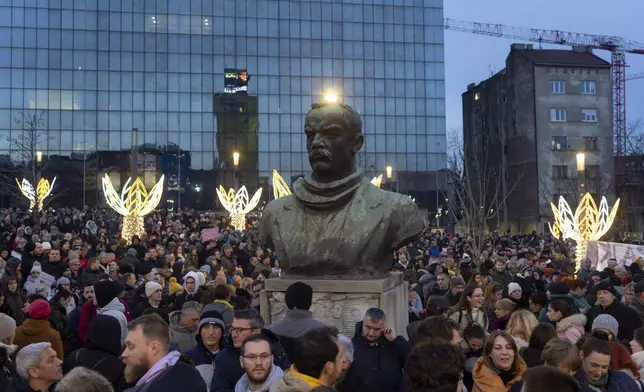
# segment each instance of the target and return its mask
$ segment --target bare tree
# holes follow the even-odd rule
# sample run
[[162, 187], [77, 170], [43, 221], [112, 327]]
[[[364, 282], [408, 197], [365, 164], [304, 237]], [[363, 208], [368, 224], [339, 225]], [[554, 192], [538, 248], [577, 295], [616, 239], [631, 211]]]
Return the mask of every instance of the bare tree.
[[488, 149], [490, 142], [489, 137], [472, 138], [466, 147], [461, 133], [450, 131], [448, 135], [448, 175], [453, 195], [447, 197], [449, 210], [454, 219], [458, 221], [461, 227], [470, 237], [473, 253], [477, 258], [485, 244], [486, 233], [490, 226], [499, 226], [503, 212], [507, 207], [507, 200], [514, 191], [523, 175], [523, 169], [511, 184], [506, 184], [507, 193], [503, 191], [505, 174], [500, 160], [493, 159]]
[[635, 120], [629, 123], [627, 127], [626, 148], [625, 155], [638, 156], [644, 155], [644, 118], [640, 117]]
[[5, 136], [5, 139], [10, 143], [11, 153], [10, 161], [8, 165], [0, 174], [1, 192], [12, 197], [18, 197], [24, 201], [16, 183], [16, 177], [19, 181], [23, 178], [30, 182], [35, 189], [40, 178], [40, 172], [46, 169], [47, 162], [38, 162], [41, 157], [41, 151], [46, 148], [49, 135], [45, 127], [45, 110], [38, 110], [36, 111], [21, 111], [14, 119], [20, 130], [17, 136]]

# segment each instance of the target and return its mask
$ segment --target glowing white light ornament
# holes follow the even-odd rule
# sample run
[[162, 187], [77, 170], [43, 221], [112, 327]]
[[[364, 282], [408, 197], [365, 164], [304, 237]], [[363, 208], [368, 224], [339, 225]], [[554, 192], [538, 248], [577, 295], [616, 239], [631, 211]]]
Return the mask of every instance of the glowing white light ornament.
[[277, 171], [278, 170], [273, 170], [272, 174], [273, 188], [274, 197], [275, 199], [292, 194], [292, 193], [288, 185], [285, 181]]
[[[582, 198], [574, 214], [568, 204], [563, 197], [559, 197], [558, 207], [551, 203], [551, 207], [554, 214], [555, 220], [554, 224], [549, 226], [552, 235], [558, 238], [575, 240], [577, 244], [575, 254], [578, 262], [586, 256], [587, 241], [596, 241], [606, 234], [612, 225], [616, 216], [621, 199], [617, 199], [610, 212], [606, 198], [602, 197], [599, 208], [597, 206], [590, 193], [586, 193]], [[581, 266], [577, 263], [577, 272]]]
[[30, 202], [29, 211], [33, 210], [34, 206], [38, 205], [38, 209], [42, 211], [44, 199], [50, 195], [56, 180], [56, 177], [54, 177], [51, 183], [47, 179], [43, 178], [40, 179], [35, 190], [32, 185], [29, 181], [23, 178], [21, 183], [16, 177], [16, 182], [20, 191]]
[[244, 185], [235, 193], [234, 189], [229, 189], [227, 193], [221, 184], [216, 191], [220, 202], [225, 209], [231, 214], [230, 217], [231, 223], [236, 230], [243, 230], [246, 222], [246, 214], [256, 208], [261, 198], [262, 188], [259, 188], [250, 200], [247, 189]]
[[376, 177], [372, 178], [371, 183], [379, 188], [380, 188], [382, 183], [383, 177], [382, 173], [381, 175], [380, 175]]
[[141, 235], [144, 231], [144, 216], [153, 211], [158, 205], [161, 199], [163, 188], [164, 176], [162, 176], [149, 193], [142, 180], [138, 178], [130, 185], [131, 178], [128, 178], [119, 195], [113, 186], [110, 178], [107, 173], [102, 179], [102, 188], [108, 205], [118, 213], [123, 216], [123, 226], [121, 237], [126, 239], [129, 243], [133, 235]]

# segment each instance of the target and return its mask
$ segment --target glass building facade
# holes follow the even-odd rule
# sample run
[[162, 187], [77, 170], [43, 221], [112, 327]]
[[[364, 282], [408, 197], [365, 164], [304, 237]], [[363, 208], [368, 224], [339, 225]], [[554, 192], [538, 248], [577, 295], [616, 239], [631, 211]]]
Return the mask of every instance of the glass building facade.
[[[331, 89], [363, 115], [365, 144], [357, 162], [370, 178], [385, 173], [385, 166], [392, 166], [393, 177], [386, 185], [416, 198], [421, 206], [433, 210], [439, 206], [440, 170], [445, 168], [444, 48], [442, 0], [78, 0], [0, 0], [0, 174], [15, 187], [14, 176], [58, 177], [53, 195], [74, 194], [51, 203], [74, 205], [103, 203], [100, 178], [108, 173], [118, 189], [130, 174], [130, 159], [133, 142], [138, 152], [138, 173], [150, 188], [162, 173], [167, 180], [164, 201], [202, 209], [217, 208], [216, 186], [246, 186], [252, 194], [260, 186], [265, 189], [263, 201], [271, 200], [271, 171], [277, 169], [288, 184], [309, 170], [302, 122], [311, 105]], [[246, 92], [225, 92], [224, 69], [247, 70], [249, 77]], [[239, 165], [233, 163], [233, 152], [239, 152]]]

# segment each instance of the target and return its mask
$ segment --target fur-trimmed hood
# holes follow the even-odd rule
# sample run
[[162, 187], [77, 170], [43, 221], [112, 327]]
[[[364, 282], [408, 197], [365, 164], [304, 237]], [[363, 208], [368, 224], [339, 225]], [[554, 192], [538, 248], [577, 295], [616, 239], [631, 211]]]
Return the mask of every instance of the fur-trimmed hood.
[[564, 318], [557, 322], [557, 332], [564, 332], [571, 327], [580, 327], [584, 328], [586, 324], [587, 320], [586, 316], [580, 313], [579, 314], [575, 314]]

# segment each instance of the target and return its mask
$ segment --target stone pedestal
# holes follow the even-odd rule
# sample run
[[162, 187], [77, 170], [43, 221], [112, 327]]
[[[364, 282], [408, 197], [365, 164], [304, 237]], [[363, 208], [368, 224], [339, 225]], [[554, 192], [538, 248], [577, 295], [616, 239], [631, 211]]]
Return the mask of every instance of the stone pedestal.
[[287, 310], [284, 299], [286, 290], [291, 284], [297, 281], [305, 282], [313, 288], [313, 300], [311, 309], [315, 318], [339, 329], [341, 333], [353, 338], [356, 323], [362, 320], [367, 309], [374, 307], [382, 308], [386, 315], [386, 327], [395, 329], [397, 334], [406, 337], [406, 328], [408, 324], [408, 283], [403, 281], [401, 274], [393, 274], [389, 277], [373, 280], [315, 280], [279, 278], [266, 280], [265, 290], [261, 292], [261, 314], [266, 324], [272, 323], [279, 320]]

